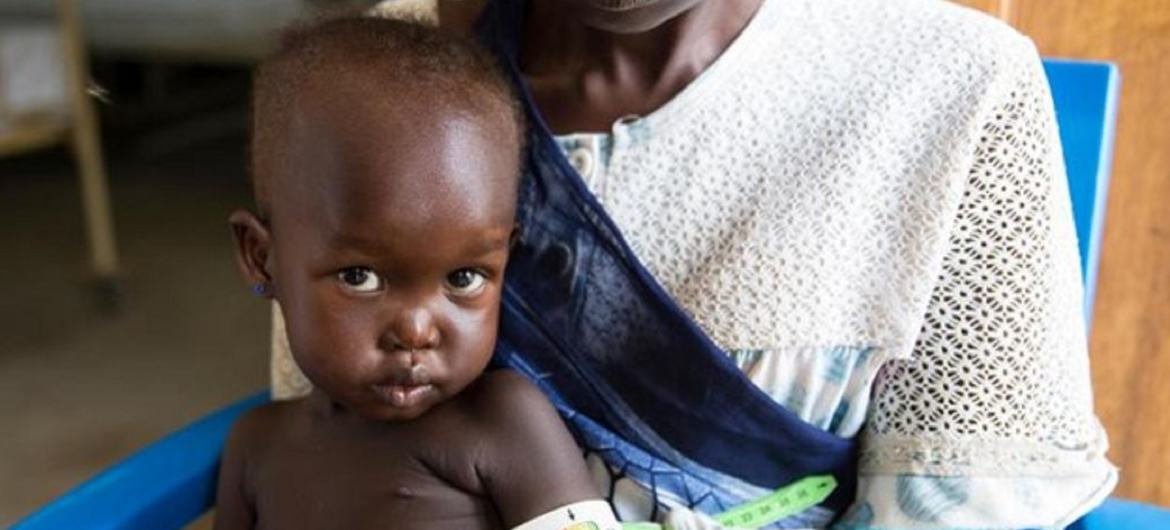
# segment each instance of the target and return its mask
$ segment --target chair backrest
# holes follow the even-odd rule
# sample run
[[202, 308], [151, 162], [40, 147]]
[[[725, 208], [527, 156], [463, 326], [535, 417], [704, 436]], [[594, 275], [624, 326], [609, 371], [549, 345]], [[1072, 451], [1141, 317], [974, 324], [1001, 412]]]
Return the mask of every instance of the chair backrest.
[[266, 390], [213, 413], [159, 440], [115, 464], [44, 506], [13, 526], [11, 530], [61, 530], [86, 528], [112, 530], [154, 529], [161, 530], [182, 529], [214, 505], [220, 452], [235, 420], [246, 411], [270, 400]]
[[1085, 308], [1086, 322], [1091, 322], [1111, 161], [1119, 83], [1118, 68], [1113, 63], [1047, 59], [1044, 66], [1052, 92], [1068, 176], [1085, 290]]

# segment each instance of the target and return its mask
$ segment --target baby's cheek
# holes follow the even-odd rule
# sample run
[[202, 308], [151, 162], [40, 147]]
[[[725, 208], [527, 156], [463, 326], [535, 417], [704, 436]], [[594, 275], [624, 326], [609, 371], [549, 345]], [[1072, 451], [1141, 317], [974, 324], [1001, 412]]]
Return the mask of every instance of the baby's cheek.
[[459, 371], [468, 382], [478, 376], [490, 360], [495, 348], [498, 321], [494, 318], [482, 318], [466, 328], [460, 337], [458, 347], [460, 353], [458, 361]]
[[354, 354], [358, 347], [358, 342], [352, 334], [347, 333], [344, 326], [329, 325], [319, 322], [294, 333], [290, 331], [290, 344], [294, 358], [307, 377], [317, 386], [325, 386], [338, 383], [354, 377], [361, 367], [360, 356]]

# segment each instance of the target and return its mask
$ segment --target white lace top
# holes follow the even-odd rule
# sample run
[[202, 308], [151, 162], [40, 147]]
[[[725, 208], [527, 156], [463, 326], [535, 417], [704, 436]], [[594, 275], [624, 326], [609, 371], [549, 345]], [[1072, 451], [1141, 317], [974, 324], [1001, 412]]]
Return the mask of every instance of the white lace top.
[[[769, 0], [739, 38], [697, 81], [652, 115], [615, 123], [611, 134], [573, 134], [560, 139], [565, 151], [651, 272], [709, 334], [734, 355], [754, 381], [807, 420], [846, 436], [863, 434], [863, 494], [846, 524], [904, 528], [1056, 526], [1081, 513], [1111, 489], [1116, 473], [1103, 456], [1106, 438], [1093, 414], [1072, 214], [1047, 83], [1034, 48], [1027, 39], [986, 16], [936, 0]], [[915, 480], [913, 476], [948, 477], [942, 480]]]
[[714, 340], [731, 352], [756, 383], [807, 420], [844, 436], [862, 435], [861, 483], [857, 502], [837, 528], [987, 528], [1062, 527], [1100, 501], [1116, 482], [1116, 471], [1104, 457], [1106, 438], [1092, 410], [1080, 281], [1070, 202], [1048, 86], [1032, 42], [987, 16], [938, 0], [767, 0], [746, 29], [702, 76], [650, 116], [616, 122], [610, 134], [578, 134], [561, 138], [562, 146], [645, 265]]

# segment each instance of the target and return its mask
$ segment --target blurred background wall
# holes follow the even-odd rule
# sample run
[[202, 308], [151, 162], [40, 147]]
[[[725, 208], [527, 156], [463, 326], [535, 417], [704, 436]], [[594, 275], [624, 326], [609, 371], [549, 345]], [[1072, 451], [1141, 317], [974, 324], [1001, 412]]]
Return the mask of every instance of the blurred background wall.
[[1170, 506], [1170, 360], [1170, 215], [1166, 215], [1170, 196], [1170, 78], [1170, 0], [958, 0], [999, 17], [1033, 39], [1044, 56], [1116, 61], [1121, 70], [1121, 92], [1112, 178], [1108, 201], [1090, 348], [1097, 410], [1111, 436], [1111, 460], [1122, 469], [1117, 495]]
[[[271, 44], [275, 28], [319, 9], [353, 3], [333, 0], [0, 0], [0, 245], [0, 433], [0, 528], [10, 523], [99, 470], [170, 431], [267, 385], [268, 304], [251, 296], [238, 279], [231, 256], [226, 218], [231, 208], [251, 206], [244, 168], [250, 65]], [[100, 137], [89, 138], [98, 156], [89, 163], [107, 173], [116, 238], [113, 283], [98, 283], [87, 237], [88, 220], [82, 198], [79, 113], [72, 100], [75, 90], [100, 120]], [[88, 60], [88, 74], [74, 80], [67, 76], [69, 37], [88, 48], [77, 55]], [[68, 20], [58, 10], [71, 3], [80, 16]]]

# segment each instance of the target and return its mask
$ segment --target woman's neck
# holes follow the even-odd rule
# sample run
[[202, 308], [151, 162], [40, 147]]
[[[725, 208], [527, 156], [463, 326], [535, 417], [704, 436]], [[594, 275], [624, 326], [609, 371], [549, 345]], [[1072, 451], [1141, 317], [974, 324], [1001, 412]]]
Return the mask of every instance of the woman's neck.
[[633, 34], [616, 34], [588, 27], [556, 10], [558, 2], [529, 1], [525, 20], [520, 65], [531, 86], [539, 108], [556, 132], [608, 130], [613, 121], [625, 115], [644, 115], [662, 106], [695, 79], [721, 55], [749, 22], [763, 0], [707, 0], [651, 30]]

